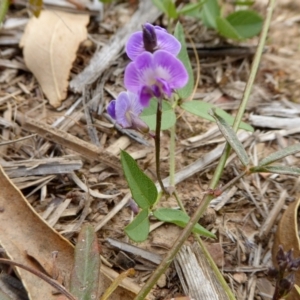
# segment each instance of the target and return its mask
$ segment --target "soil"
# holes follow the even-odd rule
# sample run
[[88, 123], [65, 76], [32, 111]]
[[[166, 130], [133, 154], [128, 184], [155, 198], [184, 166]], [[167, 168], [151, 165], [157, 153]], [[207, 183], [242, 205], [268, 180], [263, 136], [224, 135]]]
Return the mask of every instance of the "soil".
[[[238, 299], [271, 299], [274, 292], [275, 280], [267, 276], [267, 270], [273, 265], [272, 256], [274, 236], [283, 212], [299, 195], [299, 177], [290, 175], [259, 173], [245, 176], [228, 190], [232, 192], [225, 200], [228, 191], [217, 197], [199, 223], [216, 234], [217, 239], [204, 239], [208, 250]], [[252, 136], [243, 142], [253, 164], [282, 147], [299, 143], [300, 135], [299, 131], [282, 134], [286, 127], [277, 128], [253, 125], [251, 115], [267, 115], [288, 118], [283, 108], [297, 110], [293, 117], [300, 117], [300, 41], [300, 2], [282, 0], [277, 2], [265, 50], [256, 79], [253, 93], [243, 119], [256, 128]], [[35, 77], [25, 66], [22, 51], [16, 43], [11, 45], [2, 43], [0, 30], [0, 90], [1, 146], [0, 150], [1, 162], [16, 162], [25, 160], [80, 155], [63, 143], [51, 142], [47, 148], [45, 136], [35, 135], [21, 143], [4, 144], [35, 133], [22, 128], [19, 115], [30, 117], [40, 122], [51, 125], [69, 109], [82, 96], [68, 88], [67, 97], [57, 109], [50, 105]], [[69, 230], [79, 221], [88, 197], [92, 200], [84, 221], [96, 227], [110, 213], [129, 191], [128, 186], [122, 172], [81, 155], [82, 167], [72, 172], [89, 188], [109, 197], [95, 197], [77, 185], [70, 173], [57, 174], [49, 181], [45, 181], [40, 185], [37, 180], [47, 175], [31, 178], [11, 178], [39, 215], [45, 217], [45, 211], [52, 205], [54, 210], [72, 194], [72, 202], [51, 226], [75, 245], [78, 233]], [[119, 147], [133, 154], [140, 155], [137, 161], [142, 170], [152, 179], [156, 180], [154, 145], [153, 139], [146, 135], [139, 135], [147, 146], [123, 134], [105, 117], [105, 107], [123, 88], [123, 72], [128, 60], [123, 52], [98, 80], [90, 85], [86, 101], [90, 101], [101, 90], [100, 109], [90, 113], [99, 143], [98, 148], [119, 156]], [[234, 115], [237, 111], [243, 89], [249, 75], [253, 55], [200, 56], [200, 70], [194, 55], [190, 54], [195, 73], [200, 72], [200, 79], [193, 99], [209, 101]], [[173, 224], [163, 224], [151, 232], [146, 242], [133, 244], [125, 234], [124, 229], [134, 217], [134, 208], [132, 203], [123, 207], [96, 232], [101, 249], [101, 254], [119, 273], [125, 270], [129, 259], [136, 267], [136, 272], [132, 279], [141, 286], [148, 279], [155, 265], [135, 260], [132, 256], [124, 261], [119, 258], [120, 249], [112, 249], [106, 239], [111, 238], [132, 244], [156, 254], [164, 255], [170, 249], [182, 230]], [[82, 72], [96, 51], [109, 42], [118, 29], [128, 22], [137, 8], [137, 2], [115, 2], [105, 7], [102, 22], [93, 16], [88, 26], [89, 38], [81, 44], [71, 71], [71, 79]], [[197, 142], [190, 139], [203, 135], [217, 125], [178, 109], [176, 137], [176, 173], [208, 154], [225, 141], [219, 132]], [[175, 186], [188, 214], [192, 215], [208, 191], [209, 184], [218, 162], [218, 156]], [[191, 37], [195, 45], [216, 46], [224, 45], [225, 41], [193, 18], [180, 18], [186, 33]], [[172, 263], [164, 277], [156, 286], [153, 293], [156, 299], [169, 299], [186, 295]], [[66, 119], [74, 124], [66, 129], [69, 134], [92, 144], [85, 113], [79, 120], [74, 113], [85, 111], [82, 104]], [[243, 167], [233, 152], [219, 183], [220, 188], [243, 171]], [[169, 146], [170, 132], [166, 130], [161, 133], [161, 178], [169, 176]], [[6, 19], [29, 18], [22, 2], [10, 6]], [[283, 164], [300, 167], [299, 153], [282, 160]], [[159, 206], [166, 207], [178, 207], [175, 197], [163, 198]], [[257, 1], [253, 8], [265, 15], [266, 1]], [[241, 43], [249, 49], [257, 44], [258, 37]], [[272, 210], [283, 194], [282, 206], [274, 216]], [[275, 132], [274, 138], [261, 142], [262, 135]], [[11, 37], [17, 39], [25, 26], [14, 31]], [[165, 27], [167, 21], [161, 17], [155, 23]], [[262, 236], [262, 229], [267, 222], [270, 228]], [[192, 235], [185, 244], [192, 245], [195, 239]], [[241, 44], [231, 41], [230, 46], [235, 47]], [[276, 112], [266, 114], [268, 108]], [[152, 219], [152, 225], [158, 222]]]

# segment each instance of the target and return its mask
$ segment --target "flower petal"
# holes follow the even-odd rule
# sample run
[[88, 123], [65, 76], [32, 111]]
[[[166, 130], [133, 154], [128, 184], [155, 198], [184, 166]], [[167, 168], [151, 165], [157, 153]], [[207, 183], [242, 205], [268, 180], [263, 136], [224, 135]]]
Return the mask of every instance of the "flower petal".
[[116, 100], [116, 105], [115, 109], [116, 113], [116, 120], [122, 127], [126, 128], [131, 126], [131, 122], [129, 118], [128, 117], [128, 112], [130, 109], [130, 101], [127, 93], [125, 92], [121, 92], [118, 96]]
[[139, 101], [138, 100], [138, 95], [130, 92], [121, 92], [118, 96], [116, 100], [116, 119], [117, 121], [122, 127], [127, 128], [131, 128], [136, 123], [135, 120], [139, 115], [142, 112], [143, 108]]
[[170, 53], [175, 56], [180, 52], [181, 47], [181, 43], [172, 35], [162, 30], [156, 30], [157, 42], [157, 49], [160, 50], [164, 50]]
[[135, 60], [137, 56], [144, 52], [145, 51], [143, 41], [142, 35], [142, 31], [138, 31], [138, 32], [132, 34], [128, 40], [126, 45], [125, 48], [127, 56], [132, 60]]
[[153, 63], [155, 67], [155, 73], [157, 78], [161, 78], [165, 80], [169, 85], [171, 89], [176, 89], [181, 88], [185, 86], [188, 80], [188, 74], [182, 62], [174, 56], [167, 52], [162, 50], [158, 50], [153, 55]]
[[107, 111], [110, 116], [114, 119], [116, 119], [116, 112], [115, 110], [116, 100], [112, 100], [108, 105], [107, 107]]
[[140, 91], [139, 94], [139, 98], [141, 105], [145, 107], [149, 106], [150, 99], [153, 97], [151, 88], [147, 86], [143, 86]]
[[138, 93], [142, 85], [148, 85], [148, 86], [153, 84], [155, 79], [154, 76], [154, 72], [152, 60], [152, 54], [148, 52], [144, 52], [138, 56], [134, 62], [132, 62], [126, 67], [124, 75], [124, 84], [127, 89], [132, 92]]

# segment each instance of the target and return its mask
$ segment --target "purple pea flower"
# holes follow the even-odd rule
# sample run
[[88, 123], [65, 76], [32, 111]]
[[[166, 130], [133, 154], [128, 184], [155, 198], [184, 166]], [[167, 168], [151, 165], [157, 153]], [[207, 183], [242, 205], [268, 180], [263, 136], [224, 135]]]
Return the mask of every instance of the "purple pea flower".
[[188, 74], [184, 66], [181, 61], [167, 51], [159, 50], [152, 53], [148, 52], [144, 52], [137, 57], [135, 61], [131, 62], [125, 69], [124, 82], [126, 88], [130, 91], [139, 95], [140, 102], [142, 106], [148, 106], [151, 98], [154, 97], [160, 98], [165, 96], [170, 97], [174, 89], [178, 89], [184, 87], [188, 80]]
[[149, 130], [148, 126], [138, 117], [144, 108], [138, 100], [138, 95], [134, 93], [128, 92], [121, 92], [118, 96], [116, 100], [111, 101], [107, 107], [107, 111], [110, 116], [119, 124], [124, 128], [129, 128], [138, 130], [142, 132], [147, 133]]
[[143, 31], [139, 31], [132, 34], [129, 39], [126, 45], [126, 52], [128, 56], [131, 60], [135, 60], [142, 52], [148, 51], [152, 53], [157, 50], [164, 50], [170, 53], [175, 56], [180, 52], [181, 46], [180, 42], [172, 35], [170, 34], [164, 29], [158, 26], [154, 26], [150, 23], [146, 23], [143, 27]]

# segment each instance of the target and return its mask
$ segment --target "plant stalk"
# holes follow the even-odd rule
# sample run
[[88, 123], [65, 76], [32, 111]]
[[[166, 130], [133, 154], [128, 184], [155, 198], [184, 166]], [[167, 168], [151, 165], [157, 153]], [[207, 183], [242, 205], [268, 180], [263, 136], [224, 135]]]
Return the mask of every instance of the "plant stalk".
[[156, 169], [157, 179], [163, 193], [166, 194], [166, 191], [161, 178], [160, 171], [160, 133], [161, 129], [162, 109], [162, 98], [158, 98], [157, 110], [156, 117], [156, 123], [155, 142], [155, 151], [156, 165]]
[[[141, 289], [135, 300], [143, 300], [160, 277], [166, 270], [175, 257], [178, 252], [185, 241], [189, 236], [194, 226], [198, 221], [208, 206], [213, 197], [212, 195], [206, 195], [198, 208], [181, 234], [176, 240], [173, 247], [171, 249], [146, 283]], [[276, 0], [270, 0], [268, 4], [266, 17], [260, 37], [259, 42], [252, 65], [250, 74], [247, 82], [242, 101], [239, 107], [239, 109], [234, 122], [233, 129], [236, 131], [239, 126], [247, 104], [254, 81], [259, 65], [264, 46], [271, 20], [272, 14]], [[210, 188], [214, 189], [216, 187], [221, 176], [231, 148], [227, 142], [224, 151], [221, 157], [217, 168], [210, 184]], [[230, 299], [235, 299], [231, 291], [227, 294]]]

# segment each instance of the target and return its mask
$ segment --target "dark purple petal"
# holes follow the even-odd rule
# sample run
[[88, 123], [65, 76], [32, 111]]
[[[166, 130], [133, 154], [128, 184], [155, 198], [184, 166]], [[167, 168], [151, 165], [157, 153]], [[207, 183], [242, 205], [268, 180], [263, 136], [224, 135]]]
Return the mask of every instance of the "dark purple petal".
[[144, 49], [152, 53], [157, 49], [157, 40], [156, 33], [155, 29], [153, 25], [149, 23], [145, 23], [147, 24], [143, 25], [143, 31], [142, 29], [143, 35], [142, 34], [143, 38]]
[[153, 55], [153, 61], [155, 68], [155, 74], [157, 78], [161, 78], [165, 80], [169, 85], [171, 89], [176, 89], [181, 88], [185, 86], [188, 80], [188, 74], [182, 62], [174, 56], [167, 52], [162, 50], [158, 50]]
[[162, 30], [156, 30], [157, 42], [157, 50], [164, 50], [172, 54], [173, 55], [177, 56], [180, 51], [181, 47], [181, 43], [172, 35]]
[[107, 111], [110, 116], [114, 119], [116, 119], [116, 112], [115, 110], [116, 100], [112, 100], [108, 105], [107, 107]]
[[138, 93], [143, 85], [151, 86], [155, 83], [154, 72], [152, 61], [153, 55], [148, 52], [144, 52], [136, 58], [136, 60], [128, 65], [125, 70], [124, 77], [124, 84], [127, 89], [132, 92]]
[[149, 102], [150, 100], [153, 96], [151, 88], [147, 86], [143, 86], [140, 91], [139, 94], [139, 98], [141, 105], [145, 107], [149, 106]]

